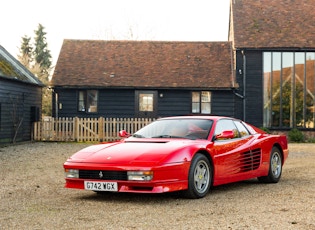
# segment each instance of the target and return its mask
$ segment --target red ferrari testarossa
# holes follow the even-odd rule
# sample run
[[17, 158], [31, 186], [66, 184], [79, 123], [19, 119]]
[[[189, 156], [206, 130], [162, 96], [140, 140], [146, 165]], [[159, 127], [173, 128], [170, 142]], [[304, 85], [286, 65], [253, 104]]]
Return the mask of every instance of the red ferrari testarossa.
[[228, 117], [214, 116], [185, 116], [181, 117], [171, 117], [158, 119], [131, 135], [124, 131], [120, 131], [120, 136], [125, 137], [120, 142], [97, 144], [79, 151], [72, 156], [64, 163], [66, 188], [75, 188], [101, 192], [106, 191], [115, 192], [158, 193], [180, 191], [187, 197], [194, 198], [200, 198], [205, 196], [213, 186], [255, 178], [262, 182], [271, 183], [277, 183], [280, 179], [283, 165], [288, 155], [288, 146], [286, 136], [268, 134], [261, 130], [240, 120]]

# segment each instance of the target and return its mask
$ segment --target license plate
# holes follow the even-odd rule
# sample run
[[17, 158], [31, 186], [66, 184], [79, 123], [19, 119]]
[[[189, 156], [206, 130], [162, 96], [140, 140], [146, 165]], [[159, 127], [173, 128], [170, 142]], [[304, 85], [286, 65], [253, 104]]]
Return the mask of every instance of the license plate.
[[84, 181], [84, 186], [85, 190], [102, 191], [118, 191], [118, 183], [116, 182], [102, 182], [88, 181]]

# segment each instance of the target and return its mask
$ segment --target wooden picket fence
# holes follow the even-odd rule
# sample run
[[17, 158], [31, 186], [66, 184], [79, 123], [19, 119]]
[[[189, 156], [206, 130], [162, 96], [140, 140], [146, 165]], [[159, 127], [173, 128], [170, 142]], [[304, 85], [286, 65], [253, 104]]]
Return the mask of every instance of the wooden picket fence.
[[131, 134], [135, 132], [144, 126], [150, 123], [156, 119], [150, 118], [102, 118], [104, 117], [97, 118], [56, 118], [48, 117], [50, 118], [45, 118], [41, 121], [37, 122], [34, 122], [33, 129], [33, 140], [38, 141], [59, 141], [68, 142], [72, 141], [81, 142], [100, 142], [113, 141], [121, 139], [118, 134], [119, 131], [124, 130]]

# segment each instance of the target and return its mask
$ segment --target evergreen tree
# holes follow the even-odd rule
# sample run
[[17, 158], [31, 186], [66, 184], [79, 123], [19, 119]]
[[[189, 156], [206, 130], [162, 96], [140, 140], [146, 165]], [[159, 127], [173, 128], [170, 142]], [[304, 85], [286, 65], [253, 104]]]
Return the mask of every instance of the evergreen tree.
[[[46, 32], [43, 30], [45, 29], [40, 23], [35, 31], [34, 46], [33, 48], [30, 43], [31, 38], [27, 36], [22, 37], [22, 43], [20, 49], [20, 55], [18, 55], [19, 61], [27, 68], [36, 76], [38, 77], [41, 82], [48, 86], [49, 82], [49, 78], [52, 67], [52, 63], [51, 59], [52, 57], [48, 48], [48, 45], [46, 41]], [[42, 91], [42, 115], [50, 116], [52, 111], [51, 104], [51, 90], [47, 87], [44, 87]]]
[[26, 36], [22, 37], [22, 42], [21, 46], [19, 50], [20, 51], [20, 55], [18, 55], [18, 58], [21, 63], [28, 69], [31, 71], [31, 64], [33, 60], [32, 55], [32, 51], [33, 49], [30, 43], [31, 39], [32, 38], [25, 35]]
[[38, 28], [38, 29], [34, 31], [35, 33], [35, 44], [34, 42], [35, 48], [33, 52], [35, 63], [35, 67], [34, 67], [38, 72], [37, 71], [38, 76], [43, 83], [48, 83], [49, 79], [49, 75], [51, 68], [51, 63], [52, 65], [50, 50], [48, 49], [48, 45], [46, 41], [46, 34], [47, 34], [44, 30], [45, 28], [40, 24], [39, 23]]
[[[39, 23], [37, 30], [33, 31], [35, 32], [35, 39], [34, 37], [35, 42], [34, 45], [35, 47], [33, 52], [35, 64], [34, 63], [33, 71], [44, 84], [49, 84], [49, 77], [51, 69], [51, 63], [52, 65], [50, 50], [48, 49], [48, 45], [46, 39], [46, 34], [47, 34], [44, 30], [45, 28], [40, 24]], [[42, 93], [42, 111], [43, 115], [47, 115], [49, 116], [51, 115], [52, 107], [51, 109], [52, 94], [51, 90], [47, 87], [44, 87]]]

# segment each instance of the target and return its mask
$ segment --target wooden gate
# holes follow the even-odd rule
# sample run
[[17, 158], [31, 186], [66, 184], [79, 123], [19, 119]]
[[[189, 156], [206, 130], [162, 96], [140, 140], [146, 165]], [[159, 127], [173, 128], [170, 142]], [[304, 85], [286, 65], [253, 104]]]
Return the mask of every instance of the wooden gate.
[[100, 138], [101, 140], [99, 133], [100, 133], [99, 124], [100, 126], [99, 121], [101, 119], [95, 118], [80, 118], [82, 119], [76, 118], [75, 121], [75, 129], [76, 129], [75, 133], [76, 141], [80, 142], [87, 141], [95, 142], [96, 141], [100, 141]]

